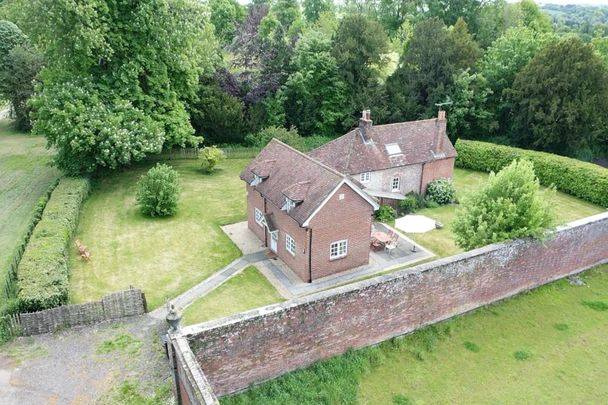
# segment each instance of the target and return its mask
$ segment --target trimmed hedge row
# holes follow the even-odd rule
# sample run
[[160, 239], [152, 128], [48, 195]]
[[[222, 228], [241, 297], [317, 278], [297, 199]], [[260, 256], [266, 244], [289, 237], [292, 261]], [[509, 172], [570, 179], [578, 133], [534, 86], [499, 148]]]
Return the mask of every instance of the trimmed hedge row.
[[[26, 231], [19, 246], [15, 250], [6, 275], [5, 284], [3, 291], [3, 296], [7, 301], [14, 297], [16, 290], [17, 268], [29, 240], [35, 227], [40, 220], [43, 212], [52, 192], [60, 180], [57, 180], [52, 183], [44, 194], [38, 200], [31, 214], [31, 218]], [[0, 306], [0, 312], [7, 307]]]
[[17, 281], [18, 289], [17, 297], [19, 310], [23, 312], [30, 312], [55, 307], [68, 302], [69, 281], [68, 276], [67, 249], [77, 224], [81, 205], [90, 191], [90, 183], [88, 179], [82, 178], [62, 178], [53, 192], [38, 224], [35, 228], [18, 267]]
[[541, 184], [548, 186], [555, 185], [558, 190], [603, 207], [608, 207], [608, 170], [597, 165], [553, 154], [482, 142], [458, 139], [455, 146], [458, 153], [455, 166], [469, 169], [488, 172], [492, 171], [497, 172], [509, 164], [515, 159], [526, 158], [534, 163], [535, 172]]

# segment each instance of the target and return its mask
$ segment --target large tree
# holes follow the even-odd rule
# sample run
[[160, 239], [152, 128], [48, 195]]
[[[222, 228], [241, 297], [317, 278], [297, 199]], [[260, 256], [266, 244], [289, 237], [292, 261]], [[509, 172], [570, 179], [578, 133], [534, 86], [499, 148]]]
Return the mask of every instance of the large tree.
[[479, 69], [486, 79], [491, 92], [488, 97], [487, 109], [494, 114], [498, 123], [498, 127], [503, 134], [507, 133], [511, 125], [510, 117], [511, 111], [511, 106], [506, 98], [506, 91], [511, 88], [517, 75], [541, 49], [556, 38], [553, 34], [539, 33], [527, 27], [510, 28], [505, 34], [495, 41], [487, 51], [480, 63]]
[[463, 21], [449, 31], [440, 19], [433, 18], [416, 24], [413, 35], [401, 60], [399, 67], [387, 82], [390, 104], [394, 108], [389, 120], [396, 121], [430, 116], [435, 114], [437, 109], [436, 104], [445, 101], [452, 92], [454, 77], [459, 71], [472, 67], [479, 53], [477, 45], [466, 30], [466, 25]]
[[245, 16], [245, 10], [236, 0], [209, 0], [210, 18], [210, 22], [214, 25], [216, 37], [223, 43], [226, 44], [230, 43], [234, 37], [237, 26], [241, 23]]
[[77, 7], [69, 0], [36, 0], [31, 2], [31, 14], [40, 47], [45, 51], [49, 64], [42, 74], [43, 90], [35, 102], [34, 132], [43, 134], [58, 151], [56, 163], [69, 173], [90, 172], [99, 167], [115, 168], [167, 147], [198, 143], [184, 106], [184, 100], [194, 96], [200, 73], [211, 70], [216, 56], [215, 39], [204, 8], [195, 0], [147, 0], [136, 2], [118, 2], [106, 0], [91, 0]]
[[608, 70], [602, 59], [595, 54], [591, 45], [585, 44], [578, 38], [571, 37], [549, 45], [535, 56], [532, 60], [517, 76], [509, 95], [509, 100], [513, 105], [513, 126], [518, 143], [523, 146], [536, 148], [562, 154], [578, 155], [587, 150], [595, 148], [608, 149]]
[[310, 31], [300, 39], [294, 55], [293, 66], [293, 71], [282, 90], [285, 111], [288, 125], [296, 126], [302, 135], [333, 135], [337, 133], [341, 124], [348, 113], [348, 104], [346, 96], [346, 87], [340, 78], [336, 62], [330, 53], [331, 47], [331, 42], [316, 31]]
[[377, 22], [359, 14], [347, 15], [341, 20], [333, 40], [332, 54], [336, 60], [343, 78], [354, 93], [365, 87], [369, 81], [376, 80], [378, 71], [374, 69], [374, 65], [383, 64], [383, 56], [388, 50], [388, 39], [382, 28]]
[[29, 110], [27, 102], [34, 92], [34, 80], [42, 66], [42, 56], [29, 45], [28, 39], [16, 25], [8, 21], [0, 20], [0, 97], [10, 101], [14, 111], [17, 125], [20, 129], [30, 129]]

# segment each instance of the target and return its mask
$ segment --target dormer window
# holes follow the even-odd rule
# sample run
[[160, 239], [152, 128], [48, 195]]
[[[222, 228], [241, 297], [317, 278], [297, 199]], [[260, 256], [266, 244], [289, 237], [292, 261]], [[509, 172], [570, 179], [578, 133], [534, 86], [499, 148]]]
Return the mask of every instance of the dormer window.
[[385, 147], [388, 154], [391, 155], [401, 154], [402, 152], [398, 144], [394, 143], [390, 144], [386, 144]]
[[288, 214], [296, 205], [296, 203], [292, 200], [286, 197], [284, 201], [283, 205], [281, 208], [281, 210], [286, 211]]
[[260, 176], [254, 174], [254, 177], [250, 183], [250, 185], [254, 187], [255, 186], [259, 185], [264, 179]]

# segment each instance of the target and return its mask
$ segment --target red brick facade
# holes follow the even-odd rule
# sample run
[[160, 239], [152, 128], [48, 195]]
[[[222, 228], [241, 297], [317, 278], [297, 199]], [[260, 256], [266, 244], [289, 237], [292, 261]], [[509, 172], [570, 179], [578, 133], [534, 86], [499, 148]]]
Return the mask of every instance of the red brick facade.
[[[313, 280], [369, 263], [369, 245], [371, 230], [373, 207], [347, 185], [342, 185], [313, 218], [308, 227], [302, 227], [292, 218], [278, 207], [264, 198], [252, 186], [247, 186], [248, 226], [267, 247], [271, 246], [270, 232], [255, 221], [255, 207], [265, 214], [273, 213], [278, 230], [277, 256], [282, 260], [303, 280], [307, 282]], [[346, 256], [340, 259], [330, 260], [330, 244], [340, 240], [348, 240], [348, 251]], [[286, 245], [286, 233], [295, 240], [296, 248], [295, 255], [288, 251]]]
[[372, 279], [231, 317], [185, 328], [184, 333], [199, 364], [217, 395], [222, 395], [247, 388], [250, 384], [263, 381], [323, 359], [340, 354], [349, 349], [370, 345], [496, 301], [608, 261], [608, 214], [601, 214], [572, 224], [568, 227], [557, 231], [555, 235], [543, 243], [526, 240], [488, 246], [466, 253]]
[[439, 178], [443, 178], [452, 179], [455, 160], [455, 158], [449, 158], [427, 162], [423, 164], [422, 176], [420, 190], [422, 194], [426, 193], [426, 189], [428, 184], [434, 180]]

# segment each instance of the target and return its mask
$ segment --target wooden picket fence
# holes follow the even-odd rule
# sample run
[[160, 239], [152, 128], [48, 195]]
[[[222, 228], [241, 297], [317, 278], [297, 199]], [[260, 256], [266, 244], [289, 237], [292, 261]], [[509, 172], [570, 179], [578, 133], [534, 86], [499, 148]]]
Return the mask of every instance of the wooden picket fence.
[[158, 161], [169, 160], [186, 160], [190, 159], [194, 160], [199, 159], [200, 147], [190, 147], [188, 148], [175, 148], [163, 150], [161, 153], [147, 156], [144, 160], [154, 162]]
[[227, 145], [221, 147], [225, 154], [227, 159], [252, 159], [256, 157], [259, 153], [261, 149], [256, 147], [250, 147], [234, 145]]

